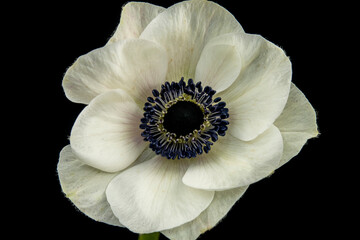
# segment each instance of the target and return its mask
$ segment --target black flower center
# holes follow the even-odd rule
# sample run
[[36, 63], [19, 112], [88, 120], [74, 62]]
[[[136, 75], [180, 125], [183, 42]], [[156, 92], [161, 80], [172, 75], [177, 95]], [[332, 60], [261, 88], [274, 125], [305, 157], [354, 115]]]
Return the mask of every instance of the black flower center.
[[185, 136], [195, 130], [200, 129], [200, 125], [204, 122], [204, 115], [200, 107], [192, 102], [184, 101], [180, 101], [170, 107], [164, 117], [164, 121], [163, 125], [166, 130], [172, 133], [174, 133], [178, 136], [182, 135]]
[[193, 80], [189, 79], [187, 85], [183, 78], [178, 82], [165, 82], [161, 87], [161, 91], [154, 89], [152, 92], [154, 97], [148, 97], [144, 107], [144, 116], [141, 120], [140, 128], [144, 130], [141, 134], [145, 140], [150, 142], [149, 146], [155, 153], [160, 155], [169, 159], [182, 158], [191, 158], [210, 151], [212, 145], [218, 140], [218, 136], [224, 136], [229, 122], [226, 120], [229, 116], [228, 110], [225, 102], [221, 101], [220, 97], [212, 99], [216, 92], [211, 87], [207, 86], [203, 88], [200, 82], [194, 84]]

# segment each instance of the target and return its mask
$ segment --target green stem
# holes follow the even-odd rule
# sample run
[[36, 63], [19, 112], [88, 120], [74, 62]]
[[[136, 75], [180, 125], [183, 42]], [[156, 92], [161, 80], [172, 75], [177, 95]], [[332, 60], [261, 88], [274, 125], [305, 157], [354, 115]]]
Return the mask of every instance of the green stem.
[[160, 235], [160, 233], [158, 232], [154, 232], [156, 233], [144, 234], [140, 234], [138, 240], [158, 240]]

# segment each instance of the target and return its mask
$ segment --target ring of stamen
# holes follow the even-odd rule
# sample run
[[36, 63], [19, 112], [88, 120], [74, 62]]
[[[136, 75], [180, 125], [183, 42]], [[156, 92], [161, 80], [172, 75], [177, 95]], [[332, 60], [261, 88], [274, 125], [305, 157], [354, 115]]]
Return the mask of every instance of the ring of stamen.
[[[224, 136], [229, 123], [226, 119], [230, 116], [225, 102], [222, 102], [220, 97], [212, 99], [216, 91], [207, 85], [204, 89], [201, 85], [201, 81], [195, 84], [191, 78], [186, 85], [183, 77], [179, 82], [165, 82], [161, 87], [161, 92], [155, 89], [152, 91], [153, 97], [148, 97], [144, 107], [144, 116], [141, 120], [140, 128], [144, 130], [141, 134], [145, 141], [150, 141], [150, 147], [155, 153], [160, 155], [169, 159], [191, 158], [204, 152], [209, 153], [212, 144], [218, 140], [218, 136]], [[184, 121], [184, 125], [188, 122], [192, 122], [193, 126], [200, 125], [191, 131], [182, 130], [175, 127], [171, 127], [173, 123], [166, 123], [175, 117], [170, 117], [169, 111], [175, 112], [180, 105], [190, 108], [194, 108], [191, 112], [194, 117], [201, 117], [204, 119], [191, 121]], [[165, 126], [171, 130], [166, 129]]]

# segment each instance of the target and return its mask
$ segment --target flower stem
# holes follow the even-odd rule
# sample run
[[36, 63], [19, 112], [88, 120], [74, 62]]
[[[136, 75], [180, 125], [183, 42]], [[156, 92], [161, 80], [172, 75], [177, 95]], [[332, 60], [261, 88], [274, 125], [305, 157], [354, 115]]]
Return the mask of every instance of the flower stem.
[[144, 234], [140, 234], [138, 240], [158, 240], [160, 235], [160, 233], [158, 232], [154, 232], [156, 233]]

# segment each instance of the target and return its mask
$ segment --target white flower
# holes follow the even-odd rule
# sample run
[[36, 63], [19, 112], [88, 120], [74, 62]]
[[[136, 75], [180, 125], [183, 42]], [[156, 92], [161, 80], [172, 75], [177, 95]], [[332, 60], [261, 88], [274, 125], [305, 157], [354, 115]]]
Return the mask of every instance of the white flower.
[[67, 197], [85, 214], [98, 221], [127, 228], [136, 233], [161, 232], [170, 239], [196, 239], [200, 234], [216, 225], [242, 195], [249, 185], [262, 179], [296, 155], [308, 139], [318, 135], [315, 112], [303, 94], [291, 81], [291, 62], [280, 48], [258, 35], [246, 34], [241, 26], [229, 12], [213, 2], [202, 0], [193, 0], [176, 4], [167, 9], [146, 3], [132, 2], [124, 6], [118, 28], [106, 46], [95, 50], [78, 58], [65, 74], [63, 84], [66, 96], [73, 102], [88, 104], [77, 119], [71, 132], [70, 144], [61, 151], [58, 172], [62, 188]]

